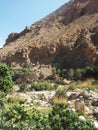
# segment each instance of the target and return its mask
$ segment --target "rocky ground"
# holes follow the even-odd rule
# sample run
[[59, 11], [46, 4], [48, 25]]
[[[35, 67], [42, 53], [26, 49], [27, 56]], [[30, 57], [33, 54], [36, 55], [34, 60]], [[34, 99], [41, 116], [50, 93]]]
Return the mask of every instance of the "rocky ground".
[[[98, 126], [98, 90], [95, 91], [83, 89], [78, 89], [74, 90], [67, 90], [66, 93], [66, 97], [67, 101], [66, 104], [68, 104], [70, 108], [74, 111], [78, 112], [80, 114], [80, 118], [85, 119], [87, 118], [93, 120], [96, 125]], [[29, 106], [27, 107], [34, 106], [38, 106], [43, 107], [47, 109], [47, 107], [51, 107], [53, 106], [52, 102], [52, 98], [55, 96], [56, 92], [57, 91], [39, 91], [23, 92], [25, 93], [21, 92], [17, 92], [17, 91], [12, 94], [7, 96], [9, 99], [9, 97], [13, 97], [14, 99], [18, 97], [19, 98], [21, 98], [25, 100], [25, 102], [21, 105], [25, 106]], [[65, 85], [63, 85], [63, 88], [67, 86]]]

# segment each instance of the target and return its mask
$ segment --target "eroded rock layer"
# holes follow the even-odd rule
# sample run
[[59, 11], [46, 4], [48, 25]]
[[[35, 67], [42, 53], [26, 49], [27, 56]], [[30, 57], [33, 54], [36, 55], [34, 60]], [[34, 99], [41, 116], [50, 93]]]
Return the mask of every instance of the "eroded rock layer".
[[55, 65], [68, 68], [69, 67], [74, 67], [74, 68], [87, 66], [90, 65], [98, 65], [98, 12], [98, 0], [71, 0], [66, 4], [61, 7], [57, 10], [41, 20], [30, 26], [31, 27], [26, 27], [22, 32], [18, 33], [11, 33], [8, 37], [4, 46], [0, 51], [0, 61], [6, 62], [7, 63], [12, 66], [23, 66], [27, 67], [28, 66], [32, 67], [34, 64]]

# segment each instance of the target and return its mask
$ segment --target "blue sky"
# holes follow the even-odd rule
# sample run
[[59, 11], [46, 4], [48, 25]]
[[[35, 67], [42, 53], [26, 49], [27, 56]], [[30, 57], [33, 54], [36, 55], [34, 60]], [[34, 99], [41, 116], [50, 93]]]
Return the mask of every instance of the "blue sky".
[[65, 3], [69, 1], [70, 0], [0, 0], [0, 46], [2, 46], [5, 42], [5, 40], [10, 33], [13, 32], [19, 32], [23, 30], [26, 26], [30, 26], [31, 25], [37, 21], [44, 17], [58, 8]]

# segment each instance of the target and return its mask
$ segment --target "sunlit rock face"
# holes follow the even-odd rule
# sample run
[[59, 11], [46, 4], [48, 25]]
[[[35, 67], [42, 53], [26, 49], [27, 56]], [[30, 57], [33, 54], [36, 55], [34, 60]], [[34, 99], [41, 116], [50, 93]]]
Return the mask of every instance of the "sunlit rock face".
[[8, 37], [4, 46], [0, 51], [0, 61], [6, 62], [10, 65], [20, 66], [31, 67], [35, 64], [36, 65], [38, 64], [43, 65], [41, 64], [48, 65], [57, 65], [55, 66], [70, 68], [68, 67], [75, 68], [82, 67], [90, 65], [98, 65], [98, 12], [98, 0], [72, 0], [62, 6], [54, 12], [50, 14], [44, 18], [28, 27], [25, 28], [22, 32], [18, 33], [11, 33]]

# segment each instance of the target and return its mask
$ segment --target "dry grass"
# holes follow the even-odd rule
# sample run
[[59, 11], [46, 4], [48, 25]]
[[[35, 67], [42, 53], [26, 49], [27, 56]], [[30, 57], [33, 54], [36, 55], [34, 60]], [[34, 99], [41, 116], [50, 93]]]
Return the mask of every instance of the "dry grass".
[[67, 104], [67, 99], [63, 97], [59, 97], [55, 96], [52, 98], [52, 104], [54, 105], [61, 104], [59, 103]]
[[52, 111], [52, 107], [47, 107], [37, 106], [36, 109], [42, 112], [42, 113], [47, 114]]
[[93, 79], [88, 79], [82, 82], [77, 82], [76, 85], [78, 88], [84, 88], [88, 86], [91, 86], [93, 81], [95, 80]]
[[79, 81], [75, 83], [70, 84], [68, 88], [66, 89], [70, 90], [73, 90], [78, 88], [81, 89], [95, 90], [98, 90], [98, 80], [92, 79], [88, 79], [84, 81]]
[[67, 91], [63, 89], [59, 89], [55, 92], [57, 93], [53, 96], [52, 101], [52, 103], [53, 105], [60, 104], [60, 103], [67, 104], [66, 92]]

